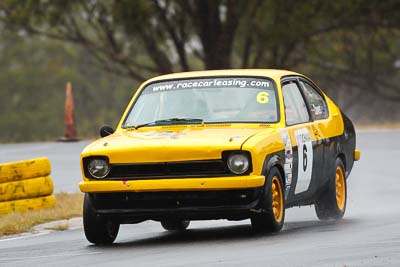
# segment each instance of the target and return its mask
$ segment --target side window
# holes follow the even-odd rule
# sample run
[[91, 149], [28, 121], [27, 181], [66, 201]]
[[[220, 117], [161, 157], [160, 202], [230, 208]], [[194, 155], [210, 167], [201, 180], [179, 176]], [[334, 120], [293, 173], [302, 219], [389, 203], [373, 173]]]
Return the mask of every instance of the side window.
[[297, 83], [293, 82], [283, 84], [282, 91], [284, 100], [286, 121], [287, 125], [291, 125], [301, 123], [308, 122], [310, 119], [306, 105]]
[[306, 82], [301, 81], [302, 86], [303, 85], [305, 96], [310, 106], [311, 111], [311, 115], [314, 121], [315, 120], [319, 120], [328, 118], [328, 110], [327, 105], [324, 99], [311, 85]]

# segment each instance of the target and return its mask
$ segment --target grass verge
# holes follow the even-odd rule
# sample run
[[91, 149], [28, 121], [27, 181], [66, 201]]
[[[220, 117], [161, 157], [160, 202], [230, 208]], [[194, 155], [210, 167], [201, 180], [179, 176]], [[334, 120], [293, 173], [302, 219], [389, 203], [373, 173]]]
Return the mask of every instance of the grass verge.
[[69, 224], [67, 223], [60, 223], [62, 224], [58, 224], [51, 227], [45, 227], [45, 229], [59, 231], [64, 231], [69, 229]]
[[356, 131], [357, 130], [400, 130], [400, 123], [396, 123], [368, 123], [362, 124], [364, 123], [355, 124]]
[[82, 216], [82, 212], [83, 194], [79, 193], [70, 194], [66, 193], [58, 193], [60, 194], [55, 194], [56, 198], [56, 205], [51, 208], [39, 210], [22, 212], [14, 212], [0, 217], [0, 236], [10, 235], [15, 234], [26, 232], [30, 230], [33, 226], [44, 223], [57, 220], [69, 219], [74, 217], [78, 217]]

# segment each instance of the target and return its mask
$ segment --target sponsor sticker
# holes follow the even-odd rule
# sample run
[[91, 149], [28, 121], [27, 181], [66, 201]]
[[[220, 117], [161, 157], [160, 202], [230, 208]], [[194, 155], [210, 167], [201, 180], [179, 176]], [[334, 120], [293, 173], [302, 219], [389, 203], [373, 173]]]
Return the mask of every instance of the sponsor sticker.
[[323, 114], [324, 110], [322, 109], [324, 108], [318, 105], [317, 106], [313, 105], [312, 110], [313, 108], [314, 115], [319, 115]]
[[[205, 89], [210, 88], [226, 87], [243, 88], [254, 88], [259, 89], [263, 88], [268, 89], [272, 88], [271, 82], [266, 79], [258, 78], [251, 78], [234, 77], [230, 78], [212, 78], [190, 79], [162, 82], [151, 84], [143, 91], [144, 94], [161, 92], [175, 90], [189, 89], [194, 88], [198, 89], [203, 88]], [[263, 94], [257, 97], [257, 102], [262, 103], [268, 103], [269, 99], [269, 92], [262, 92]]]
[[290, 137], [286, 129], [281, 129], [281, 133], [285, 147], [285, 161], [284, 165], [285, 179], [286, 186], [285, 191], [285, 199], [287, 198], [290, 188], [292, 180], [293, 162], [293, 152]]

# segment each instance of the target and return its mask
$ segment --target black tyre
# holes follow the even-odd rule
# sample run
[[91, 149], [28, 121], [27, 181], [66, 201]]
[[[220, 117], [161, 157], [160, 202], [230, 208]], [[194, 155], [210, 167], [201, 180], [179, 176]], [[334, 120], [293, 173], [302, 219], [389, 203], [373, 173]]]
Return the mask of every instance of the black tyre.
[[267, 176], [265, 186], [264, 193], [260, 202], [259, 206], [262, 212], [253, 214], [251, 218], [251, 223], [254, 230], [258, 232], [275, 232], [280, 231], [283, 225], [285, 216], [284, 197], [283, 184], [282, 180], [282, 176], [278, 168], [272, 167]]
[[96, 214], [95, 210], [92, 205], [90, 197], [88, 193], [86, 193], [84, 198], [83, 211], [83, 222], [85, 235], [88, 241], [95, 244], [101, 244], [105, 245], [113, 243], [117, 237], [120, 225], [106, 218]]
[[161, 221], [161, 224], [164, 229], [170, 231], [183, 231], [187, 229], [190, 223], [190, 221], [186, 220], [170, 219], [165, 220]]
[[340, 158], [336, 158], [335, 164], [334, 173], [331, 174], [329, 180], [328, 188], [321, 194], [319, 198], [315, 203], [315, 208], [317, 216], [320, 220], [340, 220], [344, 215], [346, 209], [347, 199], [347, 186], [344, 166], [342, 161]]

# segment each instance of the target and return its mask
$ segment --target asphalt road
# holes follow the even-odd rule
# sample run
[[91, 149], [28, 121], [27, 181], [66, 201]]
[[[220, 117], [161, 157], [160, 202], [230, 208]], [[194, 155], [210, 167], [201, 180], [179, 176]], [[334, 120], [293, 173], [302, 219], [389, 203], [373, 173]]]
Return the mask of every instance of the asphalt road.
[[[136, 225], [124, 225], [114, 245], [110, 247], [95, 247], [87, 242], [81, 229], [10, 238], [0, 240], [0, 266], [161, 266], [341, 266], [400, 266], [400, 176], [398, 171], [400, 163], [400, 131], [383, 132], [363, 132], [358, 134], [358, 147], [362, 152], [362, 160], [356, 163], [348, 183], [348, 208], [344, 219], [336, 224], [322, 223], [317, 220], [313, 207], [294, 208], [287, 210], [286, 222], [282, 231], [271, 235], [256, 235], [251, 230], [249, 221], [234, 222], [222, 221], [211, 221], [193, 222], [188, 231], [182, 234], [165, 232], [157, 222], [147, 222]], [[64, 172], [65, 181], [57, 182], [55, 186], [73, 183], [70, 188], [74, 190], [77, 180], [75, 176], [75, 166], [61, 166], [62, 171], [56, 168], [62, 163], [75, 164], [77, 156], [71, 147], [65, 146], [69, 153], [57, 152], [59, 156], [49, 155], [49, 157], [60, 162], [53, 165], [54, 175]], [[38, 149], [43, 145], [51, 152], [56, 153], [52, 146], [60, 146], [60, 144], [34, 144], [31, 148]], [[14, 156], [14, 146], [23, 151], [24, 145], [8, 145], [8, 153]], [[71, 144], [76, 148], [84, 143]], [[33, 151], [26, 155], [36, 155]], [[73, 159], [66, 158], [73, 155]], [[0, 148], [3, 153], [3, 144]], [[0, 160], [4, 157], [2, 153]]]

